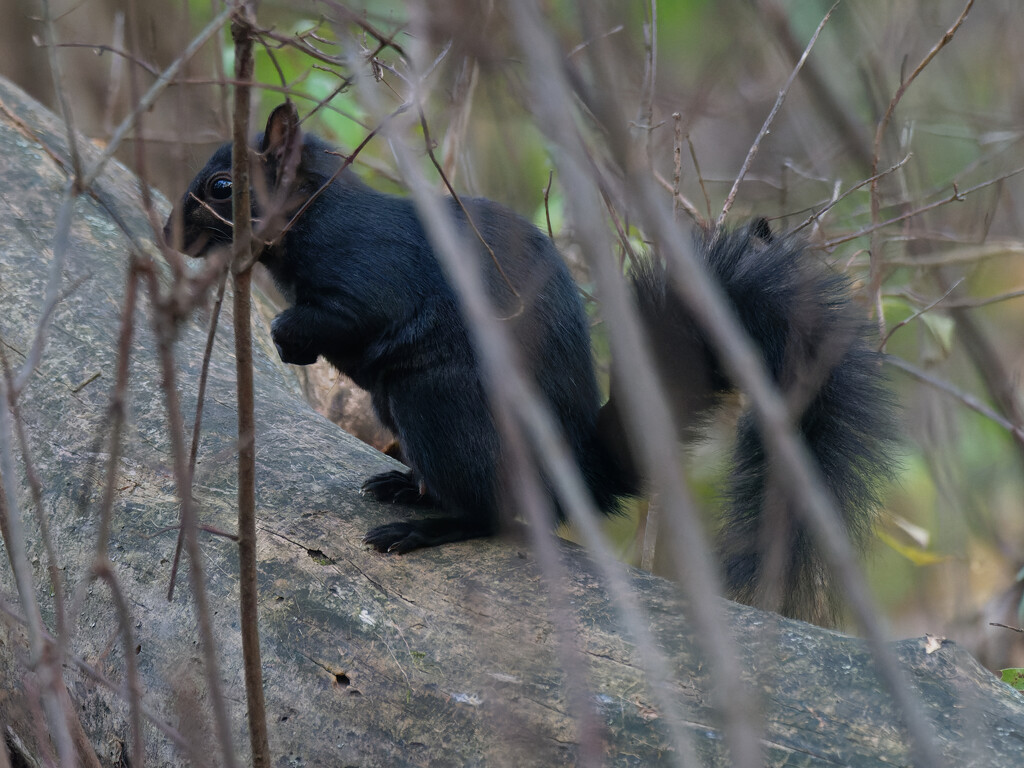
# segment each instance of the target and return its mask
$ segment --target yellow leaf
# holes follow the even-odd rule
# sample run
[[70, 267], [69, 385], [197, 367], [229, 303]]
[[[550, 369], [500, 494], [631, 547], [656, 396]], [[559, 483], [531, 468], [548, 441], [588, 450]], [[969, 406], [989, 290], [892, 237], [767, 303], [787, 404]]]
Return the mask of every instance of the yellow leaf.
[[884, 531], [878, 530], [877, 535], [886, 545], [916, 565], [920, 566], [931, 565], [943, 562], [949, 559], [948, 555], [927, 551], [913, 545], [904, 544]]

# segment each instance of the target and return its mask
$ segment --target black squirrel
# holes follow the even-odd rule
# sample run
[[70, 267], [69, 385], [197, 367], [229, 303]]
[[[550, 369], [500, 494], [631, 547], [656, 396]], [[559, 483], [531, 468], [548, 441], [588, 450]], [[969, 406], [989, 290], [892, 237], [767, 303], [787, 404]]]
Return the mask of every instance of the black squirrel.
[[[265, 235], [271, 215], [278, 219], [277, 232], [259, 243], [259, 257], [291, 305], [272, 321], [272, 337], [283, 362], [305, 366], [321, 356], [371, 393], [377, 415], [398, 437], [409, 472], [388, 472], [368, 478], [362, 490], [381, 501], [435, 507], [435, 514], [374, 527], [364, 541], [381, 552], [397, 553], [496, 533], [503, 497], [502, 445], [454, 291], [445, 280], [411, 200], [381, 193], [362, 183], [327, 142], [301, 131], [295, 107], [288, 101], [274, 110], [253, 149], [253, 214]], [[879, 483], [891, 474], [892, 409], [875, 352], [868, 346], [864, 319], [849, 299], [848, 281], [809, 257], [800, 238], [775, 235], [764, 220], [733, 232], [697, 233], [697, 247], [708, 270], [718, 279], [748, 333], [762, 350], [766, 367], [797, 410], [800, 428], [839, 506], [852, 540], [863, 545], [874, 521]], [[599, 510], [614, 514], [621, 497], [640, 494], [642, 479], [631, 458], [614, 391], [603, 407], [594, 369], [588, 323], [577, 287], [551, 240], [524, 218], [490, 200], [450, 199], [449, 210], [458, 227], [474, 226], [480, 260], [492, 302], [509, 324], [522, 360], [560, 425]], [[772, 573], [780, 578], [773, 607], [789, 615], [827, 621], [832, 606], [827, 569], [790, 504], [773, 485], [754, 419], [747, 413], [740, 419], [720, 543], [729, 594], [750, 603], [763, 595], [768, 548], [781, 542], [786, 554]], [[654, 260], [635, 264], [631, 274], [640, 313], [687, 432], [696, 432], [711, 407], [733, 388], [714, 350]], [[231, 149], [228, 143], [216, 151], [194, 180], [165, 226], [165, 237], [192, 257], [231, 241]]]

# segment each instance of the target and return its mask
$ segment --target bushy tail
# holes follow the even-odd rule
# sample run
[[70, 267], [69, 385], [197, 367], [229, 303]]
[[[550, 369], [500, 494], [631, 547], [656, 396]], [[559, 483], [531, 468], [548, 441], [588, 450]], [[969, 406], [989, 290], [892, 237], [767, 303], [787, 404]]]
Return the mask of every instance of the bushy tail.
[[[878, 489], [892, 474], [890, 451], [896, 437], [892, 402], [884, 383], [879, 356], [869, 344], [866, 317], [850, 302], [848, 280], [809, 258], [799, 238], [774, 236], [763, 220], [747, 229], [700, 238], [697, 246], [710, 272], [717, 278], [748, 334], [761, 350], [766, 367], [797, 414], [799, 427], [835, 500], [853, 544], [863, 547], [870, 534], [879, 504]], [[719, 544], [728, 590], [733, 598], [817, 623], [833, 623], [838, 605], [827, 567], [801, 522], [793, 502], [773, 479], [753, 414], [746, 412], [740, 418]], [[710, 409], [732, 386], [715, 352], [656, 264], [641, 264], [633, 274], [639, 306], [672, 398], [682, 409], [687, 430], [698, 430]]]

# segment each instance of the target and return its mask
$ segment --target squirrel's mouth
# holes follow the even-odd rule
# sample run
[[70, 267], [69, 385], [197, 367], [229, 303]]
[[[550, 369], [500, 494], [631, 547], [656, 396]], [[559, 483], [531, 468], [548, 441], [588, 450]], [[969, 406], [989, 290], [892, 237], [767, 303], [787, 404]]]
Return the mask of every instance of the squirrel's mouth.
[[163, 230], [163, 238], [168, 247], [193, 258], [204, 258], [215, 246], [230, 243], [230, 238], [225, 239], [219, 231], [208, 228], [196, 228], [187, 226], [177, 231], [174, 225], [174, 218], [173, 214], [168, 219]]

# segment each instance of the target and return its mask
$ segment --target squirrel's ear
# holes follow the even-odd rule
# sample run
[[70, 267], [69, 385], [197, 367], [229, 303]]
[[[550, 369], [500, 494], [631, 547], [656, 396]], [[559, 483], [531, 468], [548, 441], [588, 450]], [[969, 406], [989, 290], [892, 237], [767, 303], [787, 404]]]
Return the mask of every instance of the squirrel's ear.
[[288, 100], [274, 109], [269, 117], [259, 150], [262, 154], [280, 159], [291, 155], [295, 147], [301, 143], [301, 132], [297, 110], [292, 102]]

